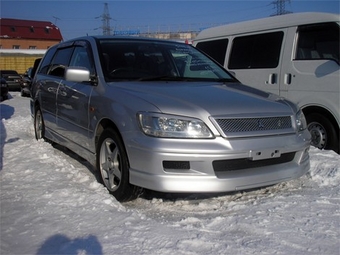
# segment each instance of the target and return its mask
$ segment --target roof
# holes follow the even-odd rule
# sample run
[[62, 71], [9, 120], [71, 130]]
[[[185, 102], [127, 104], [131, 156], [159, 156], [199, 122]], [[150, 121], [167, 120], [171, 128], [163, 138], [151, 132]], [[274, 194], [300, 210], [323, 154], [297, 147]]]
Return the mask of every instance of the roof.
[[11, 38], [43, 40], [49, 40], [62, 41], [63, 39], [59, 28], [52, 23], [48, 21], [44, 21], [24, 20], [4, 18], [0, 18], [0, 38]]
[[323, 22], [340, 22], [340, 16], [336, 14], [324, 13], [313, 13], [307, 12], [305, 13], [295, 13], [264, 18], [248, 21], [241, 22], [219, 26], [206, 29], [200, 32], [195, 39], [196, 42], [202, 39], [207, 38], [212, 38], [229, 35], [233, 35], [257, 31], [264, 31], [270, 29], [277, 29], [287, 27], [300, 25], [305, 24], [311, 24]]

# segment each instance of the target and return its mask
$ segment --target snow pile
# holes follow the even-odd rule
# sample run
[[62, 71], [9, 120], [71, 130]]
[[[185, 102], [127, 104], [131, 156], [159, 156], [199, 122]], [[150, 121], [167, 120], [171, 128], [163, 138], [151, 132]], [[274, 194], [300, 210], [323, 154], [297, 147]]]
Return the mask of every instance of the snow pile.
[[29, 110], [29, 99], [20, 97], [19, 93], [12, 93], [12, 98], [1, 103], [1, 140], [0, 161], [1, 213], [0, 254], [142, 254], [325, 254], [339, 254], [340, 214], [339, 200], [340, 186], [340, 156], [331, 151], [321, 151], [311, 147], [311, 171], [299, 179], [264, 188], [241, 192], [218, 194], [163, 194], [149, 191], [135, 201], [122, 204], [116, 201], [96, 179], [96, 174], [89, 164], [65, 149], [34, 139], [34, 132]]

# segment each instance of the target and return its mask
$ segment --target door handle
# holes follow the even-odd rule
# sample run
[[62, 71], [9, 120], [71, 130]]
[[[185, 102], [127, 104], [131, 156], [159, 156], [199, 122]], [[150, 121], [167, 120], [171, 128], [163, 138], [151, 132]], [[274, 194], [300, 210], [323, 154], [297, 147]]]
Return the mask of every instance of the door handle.
[[277, 74], [275, 73], [271, 73], [269, 76], [268, 82], [266, 83], [271, 84], [276, 84], [277, 82]]
[[288, 73], [284, 75], [284, 84], [289, 85], [291, 84], [292, 79], [292, 75], [289, 73]]

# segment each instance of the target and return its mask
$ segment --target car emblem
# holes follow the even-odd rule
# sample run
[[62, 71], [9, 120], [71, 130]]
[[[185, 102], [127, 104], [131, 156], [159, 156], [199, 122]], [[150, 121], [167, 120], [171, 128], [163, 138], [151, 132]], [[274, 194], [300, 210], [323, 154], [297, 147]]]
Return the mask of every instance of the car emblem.
[[257, 122], [258, 126], [258, 128], [261, 129], [265, 128], [264, 127], [264, 125], [261, 120], [258, 120], [258, 124]]

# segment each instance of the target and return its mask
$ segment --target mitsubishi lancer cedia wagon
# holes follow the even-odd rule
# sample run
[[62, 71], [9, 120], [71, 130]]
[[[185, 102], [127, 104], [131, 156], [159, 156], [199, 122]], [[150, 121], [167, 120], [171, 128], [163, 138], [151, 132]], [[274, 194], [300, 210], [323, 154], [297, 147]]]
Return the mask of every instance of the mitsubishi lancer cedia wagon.
[[99, 170], [104, 185], [120, 202], [136, 198], [143, 188], [170, 193], [223, 192], [266, 186], [300, 177], [309, 170], [309, 154], [310, 136], [303, 113], [293, 103], [277, 96], [243, 85], [213, 60], [192, 46], [176, 42], [130, 37], [84, 37], [65, 42], [50, 48], [41, 61], [32, 83], [31, 94], [31, 110], [37, 139], [44, 139], [63, 145], [86, 159]]

